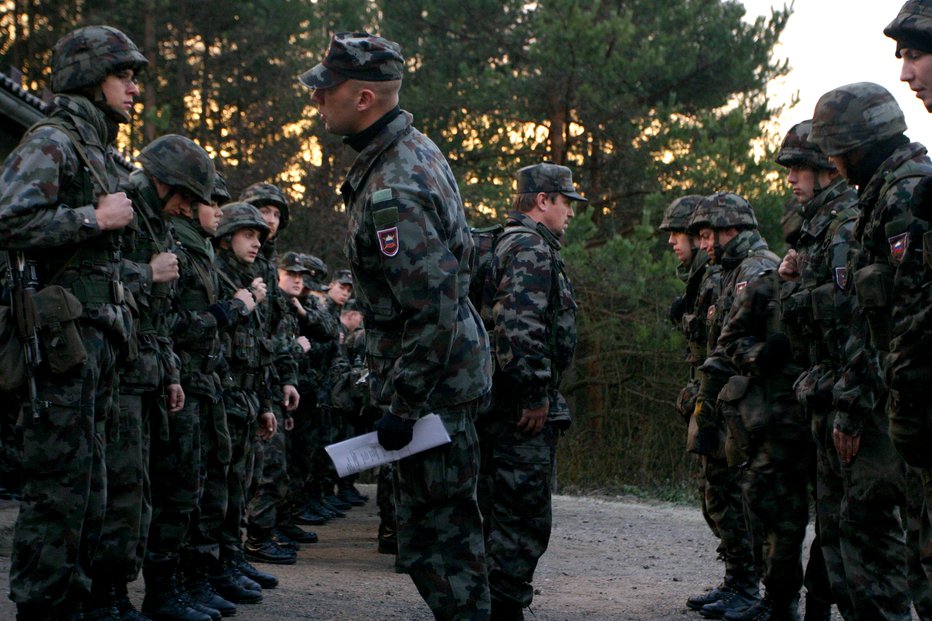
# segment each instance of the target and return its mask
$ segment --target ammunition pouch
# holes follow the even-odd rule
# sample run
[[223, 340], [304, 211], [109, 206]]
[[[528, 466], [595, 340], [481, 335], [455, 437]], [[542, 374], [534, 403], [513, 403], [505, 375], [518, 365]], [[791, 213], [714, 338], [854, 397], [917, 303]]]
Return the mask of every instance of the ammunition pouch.
[[886, 263], [874, 263], [856, 271], [854, 275], [856, 292], [859, 304], [864, 311], [869, 325], [872, 345], [881, 352], [888, 352], [892, 333], [891, 305], [893, 300], [894, 268]]
[[0, 306], [0, 391], [12, 391], [25, 384], [27, 377], [27, 370], [23, 347], [23, 342], [18, 333], [11, 308], [7, 306]]
[[52, 373], [57, 374], [67, 373], [84, 364], [88, 355], [81, 336], [77, 321], [83, 313], [82, 302], [61, 285], [49, 285], [32, 295], [32, 303], [35, 314], [35, 326], [45, 353], [45, 358]]
[[258, 373], [250, 372], [232, 372], [233, 387], [245, 390], [254, 391], [260, 384]]
[[675, 403], [675, 410], [687, 425], [694, 410], [700, 387], [700, 383], [697, 379], [689, 382], [680, 392]]
[[746, 462], [754, 455], [761, 441], [767, 433], [772, 421], [761, 384], [753, 378], [745, 376], [732, 376], [719, 393], [719, 406], [728, 430], [725, 446], [725, 456], [730, 466], [734, 467]]
[[122, 305], [126, 300], [126, 293], [122, 282], [118, 280], [105, 279], [101, 277], [92, 278], [81, 276], [67, 285], [70, 290], [79, 301], [84, 304], [113, 304]]

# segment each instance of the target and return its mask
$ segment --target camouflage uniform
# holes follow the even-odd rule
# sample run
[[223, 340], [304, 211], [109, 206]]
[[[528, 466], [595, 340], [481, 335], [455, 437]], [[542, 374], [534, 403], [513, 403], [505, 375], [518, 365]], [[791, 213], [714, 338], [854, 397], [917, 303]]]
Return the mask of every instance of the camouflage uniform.
[[[570, 363], [576, 346], [576, 301], [560, 252], [559, 236], [526, 213], [516, 211], [511, 214], [496, 246], [490, 272], [484, 286], [482, 313], [491, 338], [496, 365], [493, 383], [493, 406], [477, 423], [481, 448], [478, 500], [482, 513], [493, 615], [496, 619], [523, 619], [522, 609], [530, 606], [534, 591], [531, 584], [538, 561], [548, 546], [552, 525], [551, 493], [558, 436], [570, 426], [570, 413], [565, 399], [559, 392], [560, 379]], [[520, 169], [517, 174], [519, 195], [559, 192], [574, 201], [586, 201], [574, 189], [570, 169], [552, 164], [541, 164]], [[537, 408], [548, 405], [547, 419], [540, 433], [528, 433], [517, 426], [524, 410]]]
[[[105, 509], [105, 425], [114, 412], [118, 354], [128, 355], [134, 325], [119, 279], [120, 232], [101, 232], [95, 213], [97, 197], [116, 192], [119, 175], [110, 146], [117, 136], [117, 123], [129, 119], [108, 106], [98, 87], [110, 74], [125, 69], [137, 70], [148, 62], [126, 36], [110, 27], [92, 26], [76, 30], [62, 38], [53, 49], [51, 87], [56, 94], [50, 119], [33, 128], [5, 161], [0, 184], [0, 224], [4, 250], [25, 251], [27, 261], [35, 261], [39, 284], [46, 295], [57, 293], [50, 285], [62, 286], [56, 305], [67, 313], [45, 317], [46, 327], [39, 329], [45, 363], [55, 362], [57, 373], [44, 363], [35, 372], [38, 403], [45, 405], [37, 418], [28, 407], [23, 415], [23, 496], [14, 532], [10, 576], [10, 598], [17, 603], [20, 617], [30, 619], [70, 615], [87, 597], [91, 584], [90, 573]], [[55, 348], [52, 341], [65, 343], [58, 326], [75, 336], [78, 347]], [[82, 345], [85, 356], [76, 356]]]
[[[474, 422], [478, 400], [490, 389], [491, 361], [487, 334], [467, 298], [472, 244], [459, 192], [448, 163], [433, 143], [413, 127], [411, 115], [395, 107], [353, 144], [361, 149], [341, 188], [350, 219], [345, 251], [352, 268], [357, 298], [364, 315], [372, 402], [386, 412], [379, 424], [380, 441], [395, 446], [417, 419], [431, 412], [441, 416], [452, 443], [403, 459], [395, 464], [396, 500], [400, 565], [407, 571], [437, 619], [484, 620], [489, 616], [489, 594], [485, 565], [481, 518], [475, 499], [478, 465], [478, 446]], [[340, 33], [334, 36], [326, 61], [302, 75], [301, 82], [312, 88], [327, 88], [349, 77], [372, 80], [401, 80], [403, 61], [397, 44], [363, 33]]]
[[[872, 83], [858, 83], [840, 87], [823, 95], [814, 112], [812, 140], [827, 154], [844, 157], [855, 151], [866, 153], [856, 164], [849, 161], [845, 176], [858, 185], [861, 212], [854, 234], [862, 249], [850, 259], [847, 269], [870, 330], [870, 346], [861, 338], [859, 342], [849, 343], [848, 365], [834, 393], [840, 411], [834, 426], [853, 436], [872, 426], [883, 429], [883, 416], [875, 410], [886, 402], [890, 438], [907, 463], [924, 470], [926, 507], [930, 499], [928, 443], [932, 436], [929, 427], [929, 320], [932, 303], [928, 261], [929, 227], [932, 215], [927, 206], [932, 168], [924, 147], [905, 138], [905, 119], [894, 99], [884, 88]], [[932, 536], [927, 509], [923, 509], [921, 558], [929, 574]], [[867, 560], [878, 563], [878, 572], [899, 560], [894, 552], [899, 538], [887, 546], [888, 555]], [[913, 593], [914, 605], [928, 611], [929, 594], [920, 590]], [[874, 406], [860, 386], [886, 387], [873, 397], [880, 402]], [[889, 592], [884, 595], [892, 600], [901, 594]], [[906, 500], [906, 510], [919, 504]], [[910, 558], [918, 552], [913, 548], [907, 548]], [[891, 469], [896, 462], [888, 460]]]
[[893, 21], [884, 28], [884, 34], [897, 41], [896, 57], [901, 58], [901, 48], [908, 48], [926, 53], [932, 53], [932, 4], [927, 0], [907, 0]]

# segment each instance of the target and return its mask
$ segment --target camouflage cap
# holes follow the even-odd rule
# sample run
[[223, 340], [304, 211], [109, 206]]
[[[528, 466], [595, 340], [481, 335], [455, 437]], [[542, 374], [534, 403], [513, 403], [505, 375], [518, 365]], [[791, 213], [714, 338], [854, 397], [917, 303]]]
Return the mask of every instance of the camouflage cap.
[[695, 209], [690, 224], [690, 231], [696, 232], [703, 228], [710, 228], [720, 230], [731, 228], [744, 229], [758, 229], [758, 223], [752, 208], [748, 201], [735, 193], [727, 192], [718, 192], [703, 198]]
[[329, 281], [329, 268], [321, 259], [313, 255], [307, 254], [302, 254], [302, 261], [308, 271], [304, 279], [305, 283], [305, 287], [311, 290], [324, 291], [328, 289], [327, 284]]
[[283, 191], [276, 185], [268, 183], [259, 182], [248, 186], [241, 194], [238, 200], [249, 203], [258, 208], [263, 206], [270, 205], [277, 207], [280, 213], [279, 232], [283, 230], [287, 227], [289, 220], [289, 202]]
[[242, 202], [233, 202], [225, 205], [221, 208], [221, 219], [214, 237], [218, 239], [227, 236], [231, 236], [238, 230], [249, 228], [259, 230], [261, 240], [264, 244], [270, 230], [258, 209], [248, 203]]
[[869, 82], [859, 82], [839, 87], [822, 95], [815, 107], [809, 141], [816, 144], [827, 156], [841, 155], [863, 146], [879, 142], [905, 132], [907, 128], [903, 113], [893, 96], [882, 86]]
[[299, 253], [291, 251], [285, 254], [280, 260], [278, 264], [278, 269], [284, 270], [289, 272], [310, 274], [310, 271], [303, 261], [302, 257]]
[[793, 126], [787, 133], [775, 158], [776, 163], [784, 167], [803, 166], [815, 169], [835, 170], [835, 167], [817, 145], [810, 141], [810, 137], [812, 129], [812, 120], [807, 120]]
[[129, 68], [137, 72], [147, 65], [148, 61], [132, 41], [122, 32], [110, 26], [98, 25], [79, 28], [62, 37], [53, 47], [51, 63], [51, 91], [58, 93], [67, 93], [100, 84], [110, 74]]
[[884, 28], [884, 34], [897, 41], [896, 56], [901, 58], [901, 50], [905, 48], [918, 50], [927, 53], [932, 53], [932, 0], [908, 0], [902, 7], [894, 20]]
[[669, 232], [688, 232], [690, 221], [694, 211], [703, 198], [701, 195], [687, 195], [673, 200], [665, 211], [658, 230]]
[[573, 183], [571, 170], [567, 167], [552, 163], [547, 162], [520, 168], [516, 174], [518, 194], [546, 192], [544, 193], [558, 192], [575, 201], [588, 202], [586, 198], [578, 194]]
[[144, 147], [137, 158], [147, 172], [172, 188], [185, 191], [198, 201], [205, 204], [211, 203], [211, 198], [216, 172], [214, 164], [208, 153], [196, 143], [188, 138], [175, 134], [167, 134], [156, 139]]
[[332, 282], [353, 286], [353, 278], [351, 270], [347, 269], [341, 269], [336, 271], [332, 280]]
[[211, 194], [212, 201], [218, 205], [222, 205], [233, 199], [228, 189], [225, 177], [218, 171], [216, 171], [213, 188]]
[[404, 59], [399, 45], [382, 37], [364, 32], [339, 32], [333, 35], [329, 49], [322, 62], [299, 76], [299, 81], [309, 88], [316, 89], [330, 88], [350, 79], [365, 81], [388, 81], [401, 80], [404, 72]]

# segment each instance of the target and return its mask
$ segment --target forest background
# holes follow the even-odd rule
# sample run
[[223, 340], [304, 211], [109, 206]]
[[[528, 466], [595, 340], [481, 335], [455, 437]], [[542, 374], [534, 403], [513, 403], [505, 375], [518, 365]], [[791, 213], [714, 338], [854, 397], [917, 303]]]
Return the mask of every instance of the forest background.
[[734, 191], [750, 199], [772, 248], [783, 248], [779, 219], [788, 194], [772, 156], [780, 143], [770, 121], [780, 112], [766, 97], [767, 82], [788, 72], [787, 63], [775, 61], [772, 53], [792, 10], [787, 8], [750, 21], [741, 2], [726, 0], [269, 0], [0, 0], [0, 70], [21, 70], [23, 86], [37, 93], [46, 88], [51, 45], [76, 26], [103, 23], [120, 28], [137, 43], [152, 63], [139, 79], [142, 93], [133, 124], [121, 134], [120, 145], [130, 157], [155, 137], [167, 133], [187, 134], [207, 149], [227, 178], [233, 195], [256, 180], [277, 183], [292, 196], [291, 220], [278, 248], [314, 253], [335, 269], [345, 265], [341, 246], [347, 221], [338, 189], [355, 153], [318, 124], [309, 93], [295, 77], [321, 60], [333, 32], [365, 29], [401, 43], [407, 64], [401, 106], [413, 113], [416, 125], [446, 153], [461, 189], [470, 223], [479, 226], [502, 220], [510, 203], [515, 169], [547, 159], [573, 168], [576, 184], [589, 199], [566, 234], [564, 253], [579, 302], [577, 357], [562, 386], [573, 407], [574, 420], [557, 457], [561, 490], [682, 497], [689, 488], [689, 457], [684, 453], [685, 423], [674, 413], [674, 400], [687, 378], [684, 343], [667, 318], [670, 303], [684, 288], [675, 275], [675, 260], [657, 226], [665, 206], [679, 195]]

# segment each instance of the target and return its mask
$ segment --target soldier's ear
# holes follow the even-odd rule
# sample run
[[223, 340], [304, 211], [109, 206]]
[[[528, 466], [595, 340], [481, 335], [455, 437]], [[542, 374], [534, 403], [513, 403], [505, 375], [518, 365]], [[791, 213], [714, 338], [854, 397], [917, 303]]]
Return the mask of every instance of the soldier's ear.
[[372, 89], [364, 87], [358, 91], [357, 96], [356, 108], [358, 112], [362, 112], [371, 108], [376, 102], [377, 98]]

